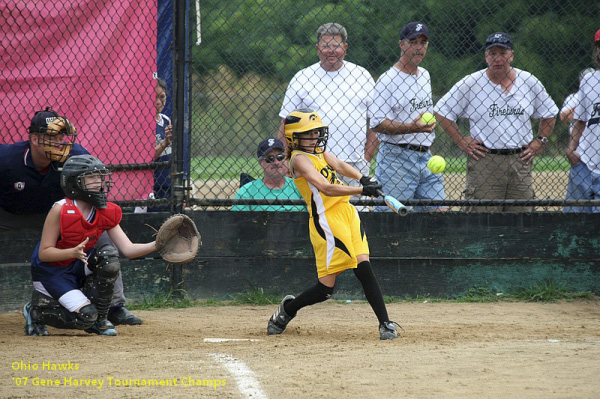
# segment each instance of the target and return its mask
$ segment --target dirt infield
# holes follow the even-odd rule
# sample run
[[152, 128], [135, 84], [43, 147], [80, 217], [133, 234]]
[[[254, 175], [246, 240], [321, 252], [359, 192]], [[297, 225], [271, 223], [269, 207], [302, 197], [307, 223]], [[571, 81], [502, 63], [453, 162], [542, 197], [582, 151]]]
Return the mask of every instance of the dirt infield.
[[[26, 337], [23, 333], [23, 319], [20, 313], [0, 314], [0, 344], [2, 348], [2, 362], [0, 370], [0, 396], [5, 398], [102, 397], [146, 398], [150, 397], [293, 398], [597, 398], [600, 390], [600, 303], [594, 300], [552, 304], [506, 303], [483, 304], [407, 303], [389, 305], [390, 316], [407, 329], [397, 341], [379, 341], [375, 318], [366, 303], [326, 303], [302, 310], [283, 335], [271, 337], [265, 335], [267, 320], [275, 306], [200, 307], [177, 310], [139, 311], [146, 325], [119, 327], [119, 337], [101, 337], [73, 331], [63, 332], [52, 328], [50, 337]], [[241, 339], [222, 342], [213, 338]]]

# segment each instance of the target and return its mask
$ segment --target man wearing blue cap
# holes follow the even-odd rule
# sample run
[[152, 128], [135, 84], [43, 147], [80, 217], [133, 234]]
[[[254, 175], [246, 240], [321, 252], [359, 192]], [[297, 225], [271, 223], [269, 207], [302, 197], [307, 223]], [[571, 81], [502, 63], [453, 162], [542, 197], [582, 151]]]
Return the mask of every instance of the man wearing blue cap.
[[[420, 22], [412, 22], [405, 25], [400, 32], [399, 46], [401, 50], [400, 59], [377, 80], [373, 96], [374, 106], [373, 116], [370, 121], [371, 128], [376, 131], [380, 144], [375, 175], [376, 179], [382, 184], [385, 192], [401, 200], [412, 199], [422, 199], [441, 200], [445, 199], [443, 178], [440, 174], [434, 174], [426, 168], [431, 155], [430, 148], [435, 138], [434, 128], [436, 122], [424, 123], [421, 119], [423, 113], [433, 111], [432, 93], [430, 76], [427, 70], [419, 66], [426, 55], [429, 43], [429, 31], [426, 25]], [[414, 207], [415, 211], [445, 210], [445, 208], [427, 207]], [[389, 211], [387, 206], [376, 210]]]
[[[245, 184], [240, 188], [235, 197], [237, 199], [270, 199], [275, 200], [302, 199], [292, 179], [288, 177], [289, 169], [284, 152], [285, 146], [281, 140], [274, 138], [267, 138], [260, 142], [257, 151], [257, 157], [260, 165], [263, 169], [263, 175], [262, 179], [256, 179]], [[233, 205], [232, 211], [305, 211], [304, 205], [282, 205], [274, 204], [272, 205]]]
[[[488, 67], [465, 77], [451, 88], [438, 102], [435, 107], [438, 122], [467, 156], [467, 179], [465, 193], [465, 199], [533, 199], [535, 195], [533, 188], [533, 159], [541, 154], [553, 129], [558, 108], [539, 80], [529, 72], [512, 67], [514, 57], [512, 37], [506, 33], [499, 32], [488, 35], [485, 45], [485, 60]], [[513, 211], [530, 212], [534, 207], [514, 206], [493, 206], [489, 207], [467, 207], [466, 211]], [[461, 117], [470, 121], [470, 136], [464, 136], [455, 122]], [[540, 119], [538, 134], [534, 135], [531, 123], [531, 118]]]

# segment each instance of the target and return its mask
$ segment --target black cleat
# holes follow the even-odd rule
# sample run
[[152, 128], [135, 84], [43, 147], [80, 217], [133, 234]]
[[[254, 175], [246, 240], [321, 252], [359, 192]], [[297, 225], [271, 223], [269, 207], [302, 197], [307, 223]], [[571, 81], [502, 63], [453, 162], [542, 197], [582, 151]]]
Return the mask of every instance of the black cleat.
[[382, 340], [386, 340], [397, 339], [398, 337], [396, 326], [394, 324], [398, 325], [403, 331], [404, 329], [397, 323], [392, 321], [388, 321], [383, 323], [379, 326], [380, 339]]
[[121, 325], [139, 325], [143, 324], [142, 320], [136, 316], [123, 306], [119, 306], [117, 307], [111, 307], [108, 315], [108, 319], [114, 326]]
[[24, 312], [24, 317], [26, 321], [24, 329], [26, 336], [48, 336], [49, 333], [45, 325], [35, 322], [31, 314], [32, 306], [30, 302], [25, 305], [23, 310]]
[[288, 323], [294, 318], [285, 313], [284, 303], [295, 299], [295, 297], [291, 295], [287, 295], [282, 301], [279, 306], [276, 312], [269, 319], [267, 331], [268, 335], [276, 335], [280, 334], [284, 332]]
[[96, 321], [93, 325], [84, 331], [90, 334], [95, 334], [109, 336], [115, 336], [119, 333], [114, 329], [114, 325], [108, 320], [104, 319], [105, 320], [100, 320]]

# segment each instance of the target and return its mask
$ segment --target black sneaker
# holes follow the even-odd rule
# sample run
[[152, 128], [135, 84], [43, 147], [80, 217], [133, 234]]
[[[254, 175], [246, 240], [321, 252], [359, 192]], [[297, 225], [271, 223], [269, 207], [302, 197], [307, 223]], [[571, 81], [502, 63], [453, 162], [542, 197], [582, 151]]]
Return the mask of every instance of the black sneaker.
[[47, 330], [45, 325], [35, 322], [32, 317], [31, 312], [32, 307], [31, 303], [27, 303], [24, 307], [23, 312], [24, 310], [24, 317], [26, 321], [24, 329], [26, 336], [48, 336], [49, 334], [48, 330]]
[[104, 319], [105, 320], [99, 320], [94, 323], [90, 328], [85, 329], [85, 332], [92, 334], [92, 333], [100, 335], [110, 336], [114, 336], [118, 335], [117, 331], [114, 329], [114, 325], [108, 320]]
[[279, 306], [276, 312], [270, 317], [268, 324], [268, 330], [267, 328], [268, 335], [276, 335], [280, 334], [284, 332], [288, 323], [294, 318], [285, 313], [284, 303], [292, 300], [296, 298], [291, 295], [287, 295], [282, 301]]
[[383, 323], [379, 326], [380, 339], [382, 340], [386, 340], [397, 339], [398, 337], [396, 326], [394, 324], [398, 325], [403, 331], [403, 328], [397, 323], [392, 321], [388, 321]]
[[115, 307], [110, 308], [108, 316], [108, 320], [115, 326], [120, 325], [139, 325], [143, 324], [142, 320], [136, 316], [123, 306]]

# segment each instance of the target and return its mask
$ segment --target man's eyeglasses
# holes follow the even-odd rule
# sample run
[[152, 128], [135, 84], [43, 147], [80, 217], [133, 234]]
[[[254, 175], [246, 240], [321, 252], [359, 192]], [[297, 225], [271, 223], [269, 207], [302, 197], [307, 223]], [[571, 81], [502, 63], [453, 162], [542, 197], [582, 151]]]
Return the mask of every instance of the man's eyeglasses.
[[496, 58], [501, 57], [506, 58], [511, 54], [511, 50], [507, 49], [504, 49], [499, 51], [495, 50], [487, 50], [486, 53], [493, 58]]
[[345, 44], [342, 42], [332, 42], [334, 43], [328, 42], [330, 43], [324, 43], [319, 45], [319, 48], [322, 50], [327, 50], [325, 49], [331, 50], [335, 50], [342, 47]]
[[280, 154], [274, 155], [270, 155], [266, 157], [263, 158], [264, 161], [269, 164], [274, 162], [276, 158], [279, 162], [283, 161], [285, 158], [285, 154], [281, 153]]

